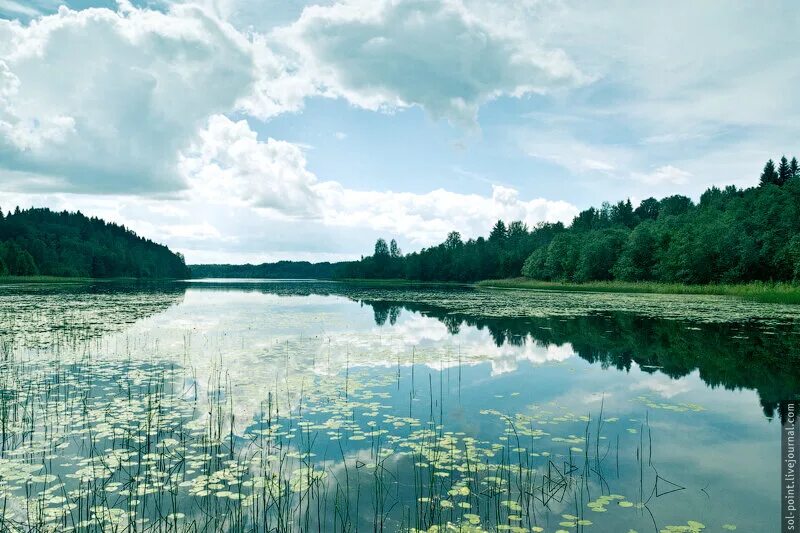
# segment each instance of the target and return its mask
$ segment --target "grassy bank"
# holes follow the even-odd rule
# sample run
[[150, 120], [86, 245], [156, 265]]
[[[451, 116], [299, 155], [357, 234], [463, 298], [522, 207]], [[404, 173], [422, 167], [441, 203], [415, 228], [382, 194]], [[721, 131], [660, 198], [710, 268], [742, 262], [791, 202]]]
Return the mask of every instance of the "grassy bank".
[[800, 285], [789, 283], [754, 282], [743, 284], [722, 284], [692, 285], [649, 282], [600, 281], [581, 283], [541, 281], [523, 278], [488, 280], [477, 282], [478, 287], [493, 288], [596, 292], [671, 294], [718, 295], [732, 296], [759, 302], [793, 304], [800, 304]]

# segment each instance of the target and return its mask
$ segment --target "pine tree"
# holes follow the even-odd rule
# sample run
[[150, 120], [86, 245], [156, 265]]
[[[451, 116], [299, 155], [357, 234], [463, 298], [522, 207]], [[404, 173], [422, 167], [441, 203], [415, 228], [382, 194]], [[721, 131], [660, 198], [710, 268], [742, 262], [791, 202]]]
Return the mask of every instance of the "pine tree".
[[775, 184], [778, 179], [778, 174], [775, 168], [774, 162], [771, 158], [765, 165], [760, 178], [760, 185], [763, 186], [769, 184]]
[[782, 186], [792, 177], [789, 163], [786, 157], [782, 155], [778, 168], [778, 179], [776, 183], [777, 185]]
[[502, 220], [498, 220], [492, 229], [488, 239], [491, 241], [500, 244], [504, 242], [507, 236], [507, 230], [505, 224]]
[[790, 163], [790, 171], [791, 175], [790, 178], [800, 178], [800, 169], [796, 157], [793, 157]]

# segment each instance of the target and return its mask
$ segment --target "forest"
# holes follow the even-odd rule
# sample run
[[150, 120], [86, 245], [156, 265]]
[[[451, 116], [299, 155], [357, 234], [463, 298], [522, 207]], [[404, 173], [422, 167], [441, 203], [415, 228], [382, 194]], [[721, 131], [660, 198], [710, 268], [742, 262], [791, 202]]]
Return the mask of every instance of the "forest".
[[777, 165], [771, 160], [765, 164], [758, 186], [744, 189], [733, 186], [708, 188], [696, 203], [686, 196], [675, 195], [659, 199], [647, 198], [634, 207], [630, 200], [589, 208], [579, 213], [568, 226], [560, 223], [541, 223], [529, 229], [522, 221], [498, 221], [486, 238], [463, 240], [459, 232], [451, 232], [442, 244], [403, 255], [394, 241], [377, 240], [373, 255], [341, 267], [339, 275], [350, 278], [401, 278], [413, 280], [464, 282], [522, 276], [537, 280], [582, 282], [607, 280], [648, 281], [691, 284], [734, 283], [757, 281], [800, 281], [800, 172], [796, 158], [782, 157]]
[[272, 279], [332, 279], [343, 267], [344, 263], [332, 263], [328, 262], [312, 263], [305, 261], [279, 261], [274, 263], [234, 265], [230, 264], [204, 264], [190, 265], [192, 278], [249, 278]]
[[27, 276], [89, 277], [96, 278], [126, 277], [141, 278], [188, 278], [190, 274], [182, 256], [171, 251], [166, 247], [139, 236], [125, 227], [93, 217], [89, 218], [79, 212], [55, 212], [45, 208], [33, 208], [21, 210], [17, 207], [14, 211], [4, 215], [0, 209], [0, 275]]

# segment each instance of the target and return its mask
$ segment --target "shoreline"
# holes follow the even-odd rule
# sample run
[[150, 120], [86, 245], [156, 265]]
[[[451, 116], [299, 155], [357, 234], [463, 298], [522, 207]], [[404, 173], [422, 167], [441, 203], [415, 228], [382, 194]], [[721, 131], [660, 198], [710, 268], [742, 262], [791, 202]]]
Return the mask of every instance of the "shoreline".
[[515, 289], [569, 292], [587, 292], [610, 293], [696, 295], [728, 296], [766, 303], [800, 304], [800, 285], [786, 282], [755, 282], [736, 284], [721, 284], [691, 285], [675, 283], [647, 282], [599, 281], [582, 283], [545, 281], [522, 278], [511, 278], [509, 279], [483, 280], [476, 283], [476, 287], [492, 289]]
[[[428, 281], [401, 279], [374, 279], [354, 278], [307, 280], [357, 284], [367, 286], [401, 287], [452, 286], [466, 286], [484, 289], [506, 289], [546, 291], [645, 294], [705, 295], [734, 297], [763, 303], [800, 304], [800, 284], [784, 282], [755, 282], [736, 284], [721, 284], [691, 285], [675, 283], [646, 282], [598, 281], [580, 283], [536, 280], [519, 277], [515, 278], [482, 280], [475, 283], [447, 281]], [[7, 285], [49, 283], [67, 283], [71, 284], [88, 283], [136, 282], [184, 282], [189, 280], [157, 278], [99, 278], [44, 276], [0, 276], [0, 286]], [[219, 279], [221, 281], [229, 278], [203, 278], [207, 280]]]

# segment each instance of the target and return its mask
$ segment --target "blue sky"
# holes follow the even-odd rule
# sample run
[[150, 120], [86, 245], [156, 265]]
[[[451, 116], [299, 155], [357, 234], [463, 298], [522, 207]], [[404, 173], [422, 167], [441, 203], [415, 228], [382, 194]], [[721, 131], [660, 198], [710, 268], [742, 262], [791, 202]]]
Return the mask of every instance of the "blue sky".
[[454, 229], [469, 237], [486, 233], [495, 219], [568, 222], [579, 210], [606, 201], [681, 193], [695, 198], [710, 185], [754, 185], [765, 159], [796, 154], [800, 59], [798, 55], [800, 11], [792, 2], [596, 2], [564, 0], [350, 0], [307, 4], [296, 0], [100, 1], [0, 0], [0, 208], [35, 205], [74, 209], [119, 222], [184, 253], [190, 262], [256, 262], [288, 258], [319, 260], [351, 258], [368, 252], [376, 237], [396, 238], [406, 251], [432, 245]]

